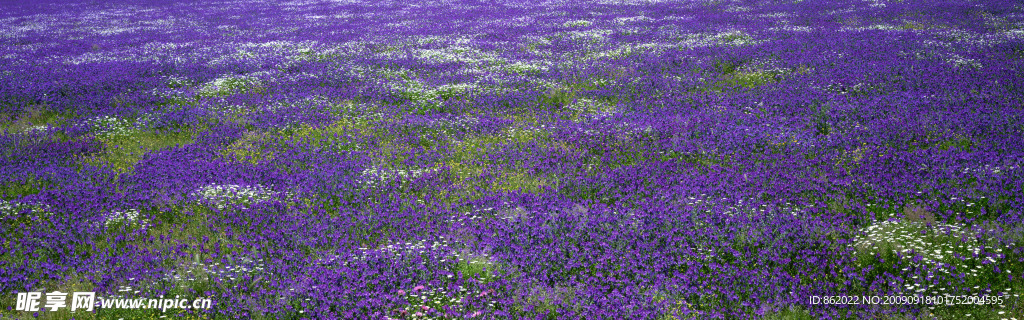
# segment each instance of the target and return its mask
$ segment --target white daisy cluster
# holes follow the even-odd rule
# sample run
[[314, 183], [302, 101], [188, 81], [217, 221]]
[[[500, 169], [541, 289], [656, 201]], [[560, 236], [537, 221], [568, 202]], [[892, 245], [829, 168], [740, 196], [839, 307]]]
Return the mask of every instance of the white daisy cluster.
[[[913, 292], [919, 294], [942, 295], [953, 295], [955, 288], [948, 288], [943, 285], [943, 278], [948, 279], [950, 272], [941, 267], [939, 271], [946, 274], [946, 276], [930, 273], [924, 276], [914, 275], [909, 278], [903, 286], [904, 292]], [[1000, 290], [996, 288], [982, 287], [980, 284], [972, 287], [964, 287], [958, 288], [968, 292], [976, 294], [990, 295], [1006, 297], [1020, 297], [1020, 293], [1014, 293], [1011, 287]], [[958, 268], [957, 273], [962, 273], [967, 276], [978, 277], [980, 272], [984, 272], [988, 269], [977, 265], [973, 267], [964, 267]], [[994, 263], [996, 259], [987, 258], [985, 262]], [[901, 270], [906, 272], [911, 269], [908, 267]], [[1004, 312], [999, 312], [999, 314], [1004, 314]], [[970, 314], [965, 315], [970, 317]], [[935, 309], [931, 307], [928, 309]]]
[[437, 49], [413, 49], [413, 55], [418, 59], [439, 62], [460, 62], [472, 65], [481, 64], [490, 64], [497, 63], [502, 61], [496, 53], [483, 51], [476, 48], [464, 45], [454, 45], [443, 48]]
[[398, 178], [403, 181], [410, 181], [426, 174], [434, 172], [436, 170], [431, 168], [421, 169], [409, 169], [405, 170], [401, 169], [384, 169], [375, 167], [371, 167], [363, 170], [360, 175], [361, 184], [368, 187], [376, 187], [385, 182], [395, 178]]
[[181, 88], [190, 85], [190, 82], [188, 78], [178, 76], [166, 76], [165, 79], [165, 84], [170, 88]]
[[188, 92], [188, 89], [184, 87], [178, 88], [172, 88], [169, 84], [167, 88], [155, 87], [149, 90], [150, 94], [159, 97], [169, 100], [168, 102], [175, 102], [173, 101], [184, 102], [189, 101], [193, 99]]
[[1020, 165], [1015, 165], [997, 166], [989, 164], [981, 165], [980, 166], [968, 167], [962, 169], [962, 173], [977, 173], [996, 174], [1000, 174], [1020, 169]]
[[44, 133], [46, 132], [51, 128], [47, 125], [34, 125], [24, 129], [25, 134], [26, 133]]
[[1018, 40], [1024, 38], [1024, 24], [1019, 24], [1016, 28], [1012, 29], [1002, 32], [1003, 36], [1010, 40]]
[[256, 86], [260, 84], [260, 81], [256, 78], [252, 76], [224, 76], [210, 81], [202, 85], [198, 92], [201, 96], [214, 96], [227, 95], [237, 91]]
[[448, 130], [467, 131], [475, 128], [479, 120], [477, 117], [462, 115], [453, 119], [449, 119], [445, 118], [432, 120], [429, 122], [428, 127]]
[[221, 210], [231, 204], [241, 204], [248, 205], [270, 200], [279, 193], [259, 185], [253, 186], [244, 186], [231, 184], [227, 185], [209, 184], [198, 189], [191, 194], [202, 202], [206, 204], [212, 205]]
[[623, 44], [614, 49], [595, 52], [587, 55], [590, 59], [609, 58], [618, 58], [632, 56], [647, 52], [652, 53], [660, 53], [675, 46], [670, 43], [643, 43], [637, 44], [629, 43]]
[[428, 242], [424, 239], [416, 242], [408, 242], [392, 244], [378, 248], [359, 247], [355, 253], [346, 257], [339, 255], [327, 255], [317, 260], [318, 264], [326, 266], [340, 262], [344, 265], [349, 265], [349, 261], [362, 261], [372, 256], [388, 256], [395, 257], [424, 254], [431, 251], [449, 252], [446, 257], [442, 257], [437, 262], [445, 262], [454, 259], [460, 255], [459, 251], [455, 250], [452, 243], [446, 240]]
[[607, 102], [599, 101], [587, 98], [582, 98], [567, 106], [568, 109], [572, 110], [574, 115], [577, 117], [577, 122], [584, 121], [591, 121], [613, 116], [616, 108]]
[[[255, 260], [245, 257], [241, 257], [238, 262], [232, 265], [222, 265], [219, 261], [212, 264], [197, 262], [181, 265], [173, 269], [161, 277], [160, 280], [174, 282], [182, 286], [187, 286], [186, 282], [204, 281], [227, 280], [233, 281], [242, 278], [244, 275], [258, 273], [264, 271], [265, 265], [263, 259]], [[143, 292], [150, 292], [153, 287], [152, 283], [142, 283], [142, 288], [125, 285], [118, 286], [117, 293], [111, 296], [113, 298], [124, 298], [138, 295]], [[128, 278], [128, 281], [135, 281], [137, 278]]]
[[224, 279], [232, 281], [241, 278], [247, 274], [259, 273], [265, 270], [265, 264], [262, 259], [256, 260], [242, 256], [235, 264], [221, 264], [219, 261], [212, 264], [206, 264], [201, 262], [195, 261], [190, 264], [180, 267], [175, 271], [164, 276], [164, 280], [173, 281], [192, 281], [212, 279]]
[[[97, 63], [119, 61], [119, 62], [128, 61], [139, 61], [128, 58], [123, 49], [118, 51], [87, 52], [79, 55], [63, 58], [62, 63], [70, 65], [77, 65], [91, 63]], [[154, 59], [146, 59], [150, 61]]]
[[[706, 230], [714, 230], [715, 228], [711, 226], [707, 215], [715, 213], [734, 217], [738, 215], [753, 219], [775, 215], [798, 217], [804, 216], [814, 207], [810, 205], [802, 205], [786, 202], [774, 205], [770, 204], [752, 205], [753, 199], [742, 199], [718, 198], [705, 194], [700, 194], [676, 200], [677, 204], [688, 206], [694, 209], [694, 214], [689, 217], [695, 228]], [[684, 257], [693, 261], [708, 261], [716, 258], [723, 248], [721, 244], [709, 243], [696, 243], [689, 247], [696, 255]], [[746, 231], [748, 227], [742, 226], [736, 233], [735, 242], [757, 241], [758, 239], [750, 238]], [[814, 230], [820, 234], [830, 230]]]
[[760, 41], [756, 40], [750, 35], [742, 31], [736, 30], [731, 30], [712, 34], [691, 34], [684, 37], [678, 44], [680, 46], [684, 48], [689, 48], [715, 46], [742, 46], [760, 43]]
[[824, 90], [839, 94], [867, 93], [876, 92], [880, 91], [882, 89], [881, 85], [869, 83], [857, 83], [853, 85], [848, 85], [835, 83], [831, 83], [825, 87]]
[[784, 63], [776, 59], [768, 59], [758, 58], [746, 63], [745, 63], [738, 68], [738, 71], [749, 72], [785, 73], [793, 71], [792, 69], [780, 67]]
[[807, 26], [802, 26], [784, 25], [786, 26], [769, 28], [768, 30], [775, 31], [801, 32], [810, 32], [814, 31], [814, 28]]
[[133, 133], [136, 128], [132, 121], [126, 119], [122, 119], [112, 116], [100, 116], [86, 121], [97, 131], [97, 135], [108, 137], [129, 135]]
[[774, 12], [770, 13], [764, 13], [756, 15], [758, 17], [768, 19], [776, 19], [791, 18], [796, 17], [796, 14], [788, 12]]
[[966, 58], [956, 54], [949, 54], [946, 61], [959, 68], [966, 67], [970, 67], [976, 69], [982, 68], [982, 64], [974, 59]]
[[150, 223], [147, 219], [140, 218], [140, 211], [134, 209], [123, 211], [117, 211], [108, 213], [103, 216], [103, 223], [104, 227], [109, 228], [113, 226], [121, 225], [137, 227], [140, 229], [144, 230], [149, 227]]
[[642, 16], [627, 17], [623, 17], [615, 18], [614, 21], [617, 24], [622, 25], [630, 23], [639, 22], [647, 22], [652, 21], [654, 20], [650, 18], [645, 16], [640, 15]]
[[466, 94], [471, 91], [479, 89], [479, 85], [475, 83], [466, 83], [446, 84], [435, 87], [428, 87], [420, 82], [413, 80], [408, 81], [396, 86], [394, 89], [399, 92], [404, 97], [419, 105], [443, 104], [446, 99], [458, 98]]
[[[955, 263], [962, 263], [966, 261], [975, 261], [988, 260], [987, 264], [997, 262], [993, 256], [978, 256], [982, 250], [997, 252], [996, 258], [1006, 257], [1001, 254], [1003, 248], [986, 248], [979, 243], [976, 236], [985, 231], [978, 228], [967, 228], [961, 225], [935, 222], [930, 225], [917, 221], [885, 221], [861, 229], [858, 236], [853, 239], [853, 246], [859, 250], [877, 253], [881, 250], [891, 250], [902, 253], [908, 258], [917, 255], [921, 255], [921, 260], [924, 264], [942, 267], [948, 267]], [[946, 269], [940, 269], [947, 273]]]
[[7, 201], [0, 198], [0, 216], [6, 217], [7, 216], [18, 215], [27, 209], [30, 214], [36, 215], [41, 214], [53, 215], [53, 214], [46, 205], [35, 205], [12, 201]]
[[[117, 293], [111, 296], [111, 298], [124, 298], [128, 297], [132, 295], [137, 295], [143, 291], [138, 289], [131, 286], [124, 285], [120, 285], [118, 288]], [[129, 281], [134, 281], [136, 278], [129, 278]]]
[[911, 57], [921, 60], [931, 60], [940, 59], [942, 55], [939, 52], [943, 50], [949, 49], [948, 47], [944, 48], [939, 46], [945, 45], [951, 47], [953, 44], [942, 42], [932, 41], [931, 44], [923, 45], [921, 47], [928, 46], [932, 46], [932, 48], [918, 49], [901, 52], [902, 56]]
[[499, 219], [504, 220], [514, 220], [520, 218], [524, 218], [531, 214], [531, 213], [521, 207], [512, 208], [508, 207], [508, 203], [504, 203], [504, 209], [497, 209], [497, 213], [495, 207], [476, 208], [450, 217], [447, 221], [455, 225], [464, 225], [476, 221], [482, 221], [488, 217], [495, 216]]
[[[758, 206], [751, 206], [752, 199], [739, 199], [731, 204], [729, 198], [714, 199], [706, 194], [702, 194], [697, 196], [690, 196], [678, 201], [677, 203], [695, 207], [702, 210], [698, 212], [709, 213], [713, 213], [712, 208], [718, 205], [721, 213], [726, 215], [733, 216], [737, 214], [743, 214], [748, 217], [767, 216], [773, 209], [780, 214], [799, 217], [809, 211], [814, 206], [808, 205], [801, 205], [785, 202], [776, 206], [765, 204]], [[698, 222], [699, 226], [704, 223]]]
[[[446, 287], [429, 288], [423, 284], [407, 290], [401, 290], [397, 293], [404, 296], [410, 304], [403, 308], [391, 311], [401, 318], [408, 315], [415, 319], [448, 319], [442, 315], [450, 310], [461, 312], [466, 312], [464, 303], [467, 298], [474, 297], [486, 302], [485, 310], [494, 308], [496, 301], [493, 297], [494, 291], [490, 290], [479, 292], [470, 292], [461, 285], [456, 287], [455, 292], [449, 292]], [[468, 315], [469, 318], [475, 318], [484, 314], [484, 310], [478, 310]], [[394, 319], [386, 316], [384, 319]], [[447, 275], [451, 279], [453, 275]], [[431, 316], [437, 313], [437, 317]]]
[[949, 48], [958, 45], [962, 46], [966, 44], [982, 44], [987, 43], [989, 35], [978, 33], [970, 30], [955, 28], [945, 28], [934, 31], [933, 34], [942, 42], [949, 43]]
[[840, 29], [840, 31], [844, 31], [857, 32], [877, 30], [888, 31], [901, 31], [905, 29], [901, 26], [890, 24], [873, 24], [873, 25], [861, 27], [845, 27]]
[[577, 41], [584, 41], [588, 42], [593, 43], [601, 42], [607, 39], [607, 37], [613, 34], [615, 30], [595, 29], [587, 29], [589, 30], [579, 31], [574, 30], [567, 33], [560, 33], [557, 35], [566, 37], [569, 39]]

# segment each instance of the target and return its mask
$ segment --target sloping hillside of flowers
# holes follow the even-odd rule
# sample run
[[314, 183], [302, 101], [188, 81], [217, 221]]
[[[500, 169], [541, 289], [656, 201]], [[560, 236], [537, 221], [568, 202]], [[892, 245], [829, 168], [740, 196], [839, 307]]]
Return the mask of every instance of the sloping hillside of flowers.
[[[994, 0], [735, 0], [393, 1], [329, 0], [275, 1], [22, 1], [0, 5], [0, 317], [68, 319], [127, 319], [189, 316], [194, 319], [934, 319], [1024, 319], [1024, 220], [1024, 4]], [[210, 310], [14, 311], [16, 292], [95, 291], [99, 296], [212, 298]], [[996, 305], [863, 304], [845, 305], [813, 303], [822, 296], [1000, 297]]]

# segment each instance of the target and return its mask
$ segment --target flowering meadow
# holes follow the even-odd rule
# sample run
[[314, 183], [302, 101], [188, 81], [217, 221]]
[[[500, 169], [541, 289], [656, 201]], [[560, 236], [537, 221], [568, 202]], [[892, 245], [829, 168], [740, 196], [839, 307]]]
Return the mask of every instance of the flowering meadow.
[[[1024, 3], [1004, 0], [510, 0], [34, 1], [0, 2], [0, 318], [41, 319], [725, 319], [1024, 319], [1024, 24]], [[212, 298], [212, 309], [17, 311], [17, 292], [93, 292], [105, 297]], [[836, 297], [957, 297], [959, 302], [987, 299], [988, 304], [906, 302], [843, 304]]]

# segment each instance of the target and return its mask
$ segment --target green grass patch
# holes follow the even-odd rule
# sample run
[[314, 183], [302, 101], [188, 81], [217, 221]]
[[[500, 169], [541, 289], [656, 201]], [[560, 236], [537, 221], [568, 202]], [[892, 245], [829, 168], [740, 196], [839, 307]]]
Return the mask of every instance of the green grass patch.
[[[15, 306], [15, 301], [13, 294], [9, 296], [5, 295], [5, 299], [0, 299], [0, 315], [5, 314], [16, 319], [72, 319], [104, 319], [98, 317], [97, 314], [83, 311], [78, 311], [74, 313], [70, 312], [71, 297], [70, 293], [75, 292], [86, 292], [93, 291], [95, 286], [82, 275], [76, 272], [71, 272], [63, 279], [56, 279], [46, 280], [39, 283], [33, 288], [34, 291], [46, 293], [57, 291], [65, 293], [69, 293], [67, 300], [68, 306], [55, 312], [45, 311], [39, 311], [39, 317], [33, 317], [31, 312], [10, 312]], [[40, 301], [39, 309], [44, 310], [42, 301]]]
[[965, 135], [956, 133], [953, 137], [944, 141], [938, 143], [936, 147], [941, 150], [946, 151], [953, 149], [961, 150], [966, 151], [970, 151], [976, 145], [975, 140]]
[[245, 162], [255, 164], [269, 160], [273, 158], [273, 152], [264, 148], [263, 144], [269, 136], [266, 132], [247, 131], [242, 137], [235, 141], [230, 145], [221, 150], [221, 155], [227, 159], [241, 162]]
[[87, 156], [82, 159], [83, 163], [95, 166], [107, 166], [120, 173], [130, 172], [134, 166], [146, 153], [170, 147], [192, 144], [197, 131], [188, 127], [175, 131], [131, 131], [126, 134], [106, 135], [99, 135], [99, 140], [104, 143], [104, 150], [98, 154]]
[[[697, 314], [692, 314], [692, 305], [682, 299], [666, 293], [660, 293], [653, 296], [653, 302], [658, 303], [666, 302], [667, 300], [668, 307], [664, 314], [660, 315], [655, 319], [659, 320], [686, 320], [697, 319]], [[678, 318], [675, 314], [679, 314]]]
[[36, 194], [43, 190], [57, 186], [52, 181], [34, 175], [30, 175], [22, 180], [12, 180], [0, 183], [0, 199], [5, 199], [9, 200], [18, 198], [29, 195]]
[[240, 76], [229, 77], [231, 76], [216, 79], [205, 84], [198, 90], [199, 97], [215, 97], [226, 96], [241, 93], [261, 93], [266, 91], [260, 80], [252, 77]]
[[452, 205], [458, 205], [472, 199], [476, 199], [489, 193], [500, 192], [536, 193], [541, 191], [550, 184], [549, 178], [532, 174], [528, 170], [513, 163], [496, 162], [492, 155], [508, 148], [527, 148], [535, 146], [556, 145], [551, 141], [549, 132], [542, 130], [528, 130], [517, 127], [508, 129], [500, 133], [472, 135], [460, 141], [453, 142], [449, 141], [427, 146], [411, 146], [396, 140], [384, 139], [379, 149], [372, 150], [374, 167], [384, 170], [400, 170], [409, 171], [401, 165], [410, 152], [423, 149], [443, 152], [444, 156], [441, 160], [423, 171], [440, 173], [441, 182], [435, 187], [417, 190], [408, 190], [412, 196], [424, 199], [429, 196], [431, 202]]
[[817, 320], [818, 318], [814, 317], [806, 310], [801, 307], [791, 307], [775, 312], [766, 315], [761, 318], [763, 320]]
[[522, 62], [517, 62], [515, 63], [507, 64], [502, 68], [508, 72], [514, 73], [522, 75], [538, 75], [549, 69], [546, 66], [538, 64], [534, 64]]
[[407, 104], [409, 108], [408, 112], [419, 115], [443, 113], [450, 113], [454, 112], [454, 103], [465, 99], [469, 92], [477, 87], [473, 84], [447, 84], [435, 87], [429, 87], [418, 81], [407, 81], [402, 88], [397, 90], [398, 105]]
[[[330, 104], [328, 111], [341, 119], [324, 126], [316, 127], [305, 124], [292, 128], [265, 132], [249, 131], [222, 151], [221, 156], [241, 162], [258, 163], [272, 159], [275, 151], [283, 148], [291, 142], [300, 142], [307, 143], [312, 146], [337, 151], [347, 151], [358, 150], [395, 155], [387, 147], [394, 143], [395, 137], [384, 129], [385, 122], [381, 116], [376, 114], [378, 107], [368, 106], [360, 106], [351, 100]], [[354, 142], [363, 138], [377, 138], [384, 147], [379, 150], [375, 150], [365, 143]], [[367, 108], [362, 110], [356, 110], [357, 106]]]
[[775, 81], [777, 73], [764, 71], [753, 71], [751, 72], [737, 72], [732, 74], [732, 77], [725, 79], [721, 84], [728, 86], [738, 86], [748, 88], [758, 87]]
[[702, 92], [726, 92], [730, 89], [735, 88], [746, 88], [748, 89], [755, 88], [776, 82], [783, 74], [782, 72], [762, 71], [739, 71], [727, 64], [722, 66], [716, 67], [721, 73], [719, 79], [707, 85], [699, 86], [695, 91]]
[[20, 114], [14, 115], [0, 114], [0, 131], [18, 132], [22, 132], [36, 128], [41, 128], [47, 126], [55, 126], [65, 123], [68, 117], [50, 109], [49, 107], [40, 105], [30, 105], [22, 109]]
[[923, 23], [918, 22], [909, 20], [905, 20], [902, 24], [898, 26], [899, 29], [906, 30], [923, 30], [927, 28], [927, 27], [928, 26]]

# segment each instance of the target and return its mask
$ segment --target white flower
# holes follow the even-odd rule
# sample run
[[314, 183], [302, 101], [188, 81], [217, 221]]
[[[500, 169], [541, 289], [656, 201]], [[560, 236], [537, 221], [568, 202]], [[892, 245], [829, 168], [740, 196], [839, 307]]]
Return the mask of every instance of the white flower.
[[364, 186], [374, 187], [386, 181], [396, 178], [396, 177], [403, 181], [407, 181], [415, 179], [423, 175], [434, 171], [434, 169], [410, 169], [406, 170], [398, 169], [383, 169], [375, 167], [373, 167], [362, 170], [360, 180]]
[[48, 207], [44, 205], [35, 205], [12, 201], [6, 201], [0, 198], [0, 217], [21, 214], [23, 211], [28, 210], [30, 214], [43, 214], [52, 215], [52, 212], [49, 212]]
[[199, 94], [205, 96], [214, 96], [227, 95], [237, 91], [256, 86], [260, 84], [259, 80], [252, 76], [225, 76], [213, 80], [203, 85], [199, 90]]
[[134, 209], [123, 211], [117, 211], [108, 213], [103, 216], [103, 226], [109, 228], [119, 224], [131, 226], [136, 226], [142, 229], [146, 229], [150, 224], [147, 219], [141, 219], [139, 211]]
[[111, 116], [100, 116], [89, 120], [86, 122], [90, 125], [97, 131], [97, 135], [110, 137], [128, 135], [132, 134], [136, 129], [134, 124], [130, 121]]
[[274, 191], [259, 185], [253, 186], [244, 186], [231, 184], [227, 185], [209, 184], [198, 189], [191, 194], [194, 197], [199, 198], [200, 201], [215, 206], [219, 209], [223, 209], [229, 204], [235, 203], [246, 204], [252, 204], [272, 199], [278, 193]]

